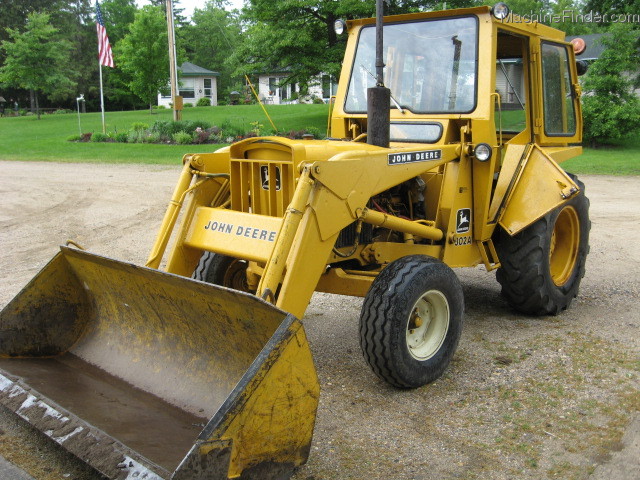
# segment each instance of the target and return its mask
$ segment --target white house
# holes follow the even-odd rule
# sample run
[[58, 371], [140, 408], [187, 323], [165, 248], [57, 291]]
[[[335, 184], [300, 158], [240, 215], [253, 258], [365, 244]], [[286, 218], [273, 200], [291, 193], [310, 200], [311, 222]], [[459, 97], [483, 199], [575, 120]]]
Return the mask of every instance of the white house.
[[[184, 62], [178, 69], [180, 72], [179, 89], [179, 93], [183, 98], [183, 103], [190, 103], [195, 106], [199, 99], [205, 97], [211, 99], [211, 105], [217, 105], [217, 78], [221, 74], [201, 67], [189, 62]], [[167, 95], [160, 93], [158, 95], [158, 105], [169, 107], [172, 100], [169, 92]]]
[[[296, 102], [300, 91], [300, 84], [293, 84], [281, 85], [288, 76], [288, 72], [260, 74], [258, 84], [258, 94], [263, 102], [270, 104], [282, 104]], [[337, 81], [333, 76], [322, 74], [310, 79], [308, 86], [308, 97], [314, 97], [321, 98], [326, 102], [337, 93]]]

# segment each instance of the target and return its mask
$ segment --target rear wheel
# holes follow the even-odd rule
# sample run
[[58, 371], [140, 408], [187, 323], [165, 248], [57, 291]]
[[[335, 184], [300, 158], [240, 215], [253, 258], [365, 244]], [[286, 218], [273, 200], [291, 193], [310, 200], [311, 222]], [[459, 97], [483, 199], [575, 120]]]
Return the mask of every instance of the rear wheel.
[[244, 260], [237, 259], [229, 256], [210, 252], [205, 252], [200, 259], [199, 263], [191, 278], [233, 289], [251, 293], [256, 293], [249, 289], [247, 278], [247, 269], [248, 263]]
[[584, 275], [586, 259], [589, 251], [588, 239], [590, 227], [588, 211], [589, 201], [584, 192], [584, 184], [574, 178], [580, 189], [579, 193], [564, 204], [512, 237], [502, 230], [498, 232], [496, 246], [501, 265], [495, 276], [502, 287], [502, 294], [513, 308], [526, 314], [543, 315], [554, 315], [567, 308], [577, 294], [581, 280]]
[[458, 343], [462, 329], [464, 305], [462, 289], [459, 280], [450, 268], [434, 258], [421, 255], [412, 255], [397, 260], [388, 265], [373, 282], [363, 304], [360, 320], [360, 344], [365, 358], [376, 375], [390, 384], [402, 388], [416, 388], [431, 382], [440, 377], [450, 362]]

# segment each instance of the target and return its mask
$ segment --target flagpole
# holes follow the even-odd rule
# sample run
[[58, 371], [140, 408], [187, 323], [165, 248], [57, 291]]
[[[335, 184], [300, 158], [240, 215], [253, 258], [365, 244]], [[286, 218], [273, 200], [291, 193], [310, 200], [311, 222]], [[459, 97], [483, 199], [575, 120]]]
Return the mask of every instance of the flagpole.
[[100, 93], [101, 112], [102, 124], [102, 133], [106, 135], [105, 114], [104, 103], [103, 88], [102, 65], [99, 60], [99, 71]]

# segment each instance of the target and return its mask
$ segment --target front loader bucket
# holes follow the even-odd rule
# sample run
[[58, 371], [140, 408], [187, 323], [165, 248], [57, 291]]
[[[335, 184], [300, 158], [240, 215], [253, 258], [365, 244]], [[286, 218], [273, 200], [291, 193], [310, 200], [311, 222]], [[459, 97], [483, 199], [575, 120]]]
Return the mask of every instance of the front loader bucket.
[[288, 478], [295, 467], [305, 462], [309, 453], [319, 393], [317, 377], [303, 327], [296, 318], [253, 296], [155, 270], [128, 264], [62, 246], [61, 251], [0, 313], [0, 402], [102, 474], [113, 479], [167, 479]]

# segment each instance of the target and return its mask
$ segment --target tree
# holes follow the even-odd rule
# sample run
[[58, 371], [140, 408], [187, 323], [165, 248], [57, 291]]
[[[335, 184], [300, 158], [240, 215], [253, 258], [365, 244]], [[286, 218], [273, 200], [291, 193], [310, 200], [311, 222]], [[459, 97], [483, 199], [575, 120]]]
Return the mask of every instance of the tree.
[[[121, 68], [121, 60], [118, 56], [118, 48], [120, 43], [130, 31], [130, 26], [134, 21], [137, 8], [134, 0], [102, 0], [101, 9], [106, 29], [115, 57], [116, 69], [103, 69], [103, 80], [105, 97], [108, 101], [111, 108], [121, 108], [130, 109], [140, 106], [140, 99], [130, 90], [129, 83], [134, 79]], [[95, 26], [93, 30], [95, 35]]]
[[[236, 74], [275, 71], [289, 71], [287, 82], [297, 82], [306, 83], [308, 79], [320, 73], [327, 73], [335, 76], [339, 74], [345, 46], [345, 38], [336, 34], [334, 30], [334, 22], [338, 19], [370, 17], [375, 14], [375, 0], [282, 0], [278, 1], [266, 0], [250, 0], [244, 11], [244, 20], [249, 23], [242, 45], [235, 51], [232, 61], [236, 66]], [[385, 3], [385, 14], [394, 14], [412, 12], [442, 4], [433, 0], [415, 0], [411, 1], [391, 0]], [[456, 6], [471, 5], [474, 0], [453, 0]]]
[[104, 0], [100, 3], [106, 30], [109, 36], [110, 42], [112, 46], [116, 44], [125, 37], [129, 31], [129, 27], [134, 21], [137, 8], [134, 0]]
[[48, 14], [40, 13], [30, 13], [27, 18], [26, 29], [22, 34], [18, 29], [8, 29], [10, 40], [2, 41], [2, 48], [6, 53], [6, 62], [0, 69], [0, 82], [30, 90], [36, 93], [36, 108], [40, 119], [40, 113], [37, 94], [40, 93], [50, 97], [63, 94], [70, 89], [74, 88], [75, 84], [69, 78], [67, 74], [71, 48], [69, 42], [58, 37], [57, 30], [49, 22], [50, 18]]
[[130, 31], [116, 47], [121, 69], [130, 76], [131, 80], [128, 85], [135, 94], [149, 105], [150, 111], [157, 98], [158, 91], [166, 87], [169, 80], [169, 66], [167, 29], [164, 15], [159, 7], [149, 5], [144, 7], [135, 14], [135, 20], [130, 26]]
[[220, 72], [220, 76], [218, 80], [219, 90], [230, 87], [232, 83], [232, 75], [236, 66], [227, 61], [241, 42], [241, 29], [238, 11], [230, 12], [223, 8], [228, 3], [223, 0], [209, 0], [202, 9], [195, 9], [192, 18], [193, 25], [188, 25], [178, 30], [179, 37], [178, 42], [186, 50], [186, 58], [193, 63], [205, 68]]
[[619, 23], [612, 25], [608, 33], [600, 39], [605, 48], [601, 55], [590, 67], [583, 84], [582, 102], [584, 122], [584, 139], [593, 145], [623, 138], [640, 130], [640, 101], [634, 91], [634, 83], [637, 83], [637, 75], [640, 70], [639, 41], [638, 29], [628, 24]]

